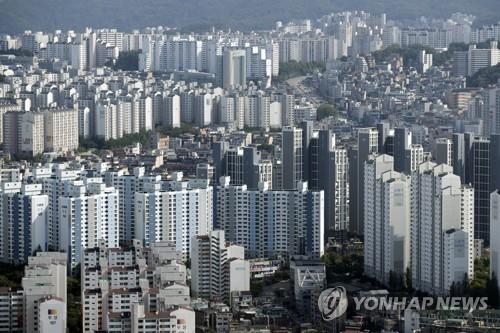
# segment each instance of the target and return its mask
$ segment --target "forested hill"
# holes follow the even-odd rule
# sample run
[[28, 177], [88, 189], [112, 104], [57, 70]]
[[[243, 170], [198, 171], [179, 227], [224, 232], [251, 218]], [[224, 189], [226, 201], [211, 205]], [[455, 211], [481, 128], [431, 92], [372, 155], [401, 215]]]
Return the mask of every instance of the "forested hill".
[[229, 27], [240, 30], [261, 29], [270, 29], [277, 20], [285, 21], [296, 18], [315, 18], [333, 11], [361, 9], [375, 13], [386, 12], [391, 18], [415, 18], [423, 15], [433, 17], [446, 17], [452, 13], [459, 12], [475, 14], [481, 22], [493, 23], [500, 20], [499, 0], [452, 0], [448, 1], [438, 0], [0, 0], [0, 33], [14, 33], [26, 30], [36, 30], [51, 31], [57, 29], [81, 29], [86, 26], [101, 27], [114, 27], [125, 30], [150, 26], [159, 26], [179, 27], [196, 31], [214, 26], [221, 28]]

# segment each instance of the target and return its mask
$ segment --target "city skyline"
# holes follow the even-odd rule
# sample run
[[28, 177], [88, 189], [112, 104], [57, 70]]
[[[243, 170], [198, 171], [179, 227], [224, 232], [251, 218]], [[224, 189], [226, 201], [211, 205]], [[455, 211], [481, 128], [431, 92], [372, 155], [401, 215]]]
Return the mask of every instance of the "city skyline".
[[[91, 26], [68, 31], [60, 20], [57, 28], [0, 34], [0, 314], [0, 330], [16, 332], [218, 332], [271, 333], [369, 331], [425, 332], [435, 330], [500, 330], [499, 229], [500, 178], [497, 174], [500, 150], [500, 23], [483, 21], [488, 0], [469, 6], [436, 5], [436, 15], [419, 16], [430, 8], [411, 11], [411, 17], [395, 13], [391, 8], [334, 11], [321, 0], [297, 19], [288, 19], [289, 11], [273, 12], [274, 4], [259, 6], [271, 13], [260, 18], [257, 10], [247, 17], [261, 28], [252, 31], [217, 28], [194, 32], [155, 26], [155, 16], [128, 20], [127, 25], [151, 27], [134, 30], [115, 23], [123, 8], [108, 20]], [[427, 302], [453, 300], [463, 300], [454, 311], [426, 310]], [[371, 307], [370, 299], [392, 302], [386, 309]], [[14, 15], [22, 26], [24, 18], [13, 9], [3, 16]], [[71, 2], [59, 14], [74, 12]], [[80, 14], [101, 7], [88, 5]], [[236, 10], [226, 21], [238, 18]], [[242, 12], [257, 5], [249, 2]], [[418, 300], [424, 307], [411, 307]], [[0, 7], [13, 4], [4, 0]]]

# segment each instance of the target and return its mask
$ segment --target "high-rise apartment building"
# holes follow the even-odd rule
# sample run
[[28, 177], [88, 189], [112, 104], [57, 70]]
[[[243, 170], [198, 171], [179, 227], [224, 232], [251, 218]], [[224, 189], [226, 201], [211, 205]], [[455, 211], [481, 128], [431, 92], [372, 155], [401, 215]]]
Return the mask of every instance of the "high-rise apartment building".
[[34, 156], [46, 152], [56, 152], [63, 153], [74, 150], [78, 147], [78, 110], [56, 109], [49, 109], [49, 110], [30, 112], [8, 112], [4, 114], [3, 130], [5, 150], [10, 153], [16, 155], [18, 154]]
[[257, 95], [248, 96], [248, 110], [245, 114], [244, 121], [245, 125], [252, 128], [270, 129], [270, 97], [262, 94]]
[[500, 51], [497, 46], [498, 42], [496, 41], [491, 41], [489, 48], [483, 49], [478, 49], [475, 44], [471, 44], [468, 51], [461, 51], [455, 52], [454, 57], [454, 72], [459, 75], [468, 76], [472, 76], [478, 71], [483, 68], [489, 67], [497, 65], [500, 61]]
[[432, 294], [447, 294], [452, 283], [463, 281], [464, 277], [472, 278], [474, 266], [473, 260], [474, 236], [474, 189], [461, 184], [460, 177], [452, 173], [453, 169], [448, 165], [437, 165], [431, 162], [423, 162], [412, 175], [411, 226], [411, 261], [412, 283], [414, 288]]
[[453, 165], [453, 158], [452, 160], [453, 153], [452, 144], [452, 140], [451, 140], [447, 138], [438, 138], [435, 142], [435, 160], [438, 165], [441, 164], [447, 164], [451, 166]]
[[132, 100], [132, 127], [133, 133], [137, 133], [141, 131], [147, 131], [153, 129], [153, 112], [152, 97], [146, 96], [142, 93], [138, 93]]
[[3, 115], [3, 129], [4, 151], [14, 155], [22, 155], [35, 156], [43, 153], [45, 148], [44, 137], [44, 117], [43, 113], [37, 112], [14, 112], [8, 112]]
[[107, 171], [104, 175], [106, 185], [115, 188], [118, 192], [119, 198], [118, 202], [119, 208], [119, 239], [120, 243], [133, 241], [135, 234], [135, 193], [144, 191], [144, 188], [152, 185], [149, 184], [160, 184], [161, 177], [157, 176], [146, 176], [144, 167], [135, 167], [130, 175], [123, 170], [115, 171]]
[[60, 238], [61, 226], [59, 222], [59, 205], [61, 198], [68, 195], [72, 182], [78, 178], [80, 174], [80, 170], [65, 169], [62, 165], [53, 171], [50, 169], [42, 167], [35, 169], [36, 180], [42, 184], [43, 194], [48, 195], [48, 210], [46, 231], [47, 239], [47, 249], [53, 251], [60, 250]]
[[24, 332], [65, 332], [66, 328], [67, 277], [66, 279], [67, 269], [66, 265], [67, 259], [66, 253], [48, 252], [40, 252], [35, 256], [29, 257], [24, 276], [22, 280], [23, 294], [23, 306]]
[[[424, 150], [421, 144], [411, 144], [404, 152], [404, 168], [403, 172], [408, 175], [417, 169], [418, 165], [424, 161]], [[396, 157], [393, 158], [396, 159]]]
[[23, 290], [5, 287], [0, 287], [0, 332], [9, 332], [22, 333], [24, 328], [23, 315]]
[[100, 240], [105, 240], [108, 247], [117, 247], [119, 243], [118, 191], [112, 187], [108, 187], [103, 183], [101, 178], [88, 178], [83, 181], [75, 181], [70, 185], [66, 194], [59, 199], [59, 215], [60, 233], [59, 248], [68, 253], [68, 262], [71, 269], [75, 268], [82, 260], [83, 252], [86, 248], [92, 248], [97, 246]]
[[[500, 232], [500, 190], [496, 190], [491, 193], [490, 200], [491, 209], [490, 214], [490, 235], [492, 239], [498, 239]], [[500, 242], [494, 242], [490, 243], [490, 272], [491, 276], [495, 275], [497, 278], [497, 283], [499, 282], [498, 277], [500, 273]]]
[[192, 123], [194, 119], [194, 96], [195, 98], [194, 92], [190, 90], [185, 90], [187, 91], [183, 91], [180, 95], [180, 118], [181, 122], [190, 123]]
[[25, 263], [30, 255], [37, 251], [43, 251], [47, 249], [47, 228], [49, 199], [47, 195], [42, 193], [42, 184], [23, 184], [19, 182], [2, 183], [0, 206], [0, 223], [1, 227], [0, 234], [0, 259], [2, 262], [18, 264]]
[[[191, 300], [189, 288], [186, 284], [187, 271], [185, 265], [181, 262], [182, 254], [176, 250], [174, 244], [167, 242], [158, 242], [143, 248], [141, 241], [135, 240], [124, 247], [108, 247], [104, 241], [99, 242], [96, 247], [84, 249], [82, 263], [82, 302], [83, 306], [82, 321], [83, 332], [105, 331], [112, 332], [149, 332], [154, 327], [156, 331], [177, 332], [176, 328], [185, 332], [194, 332], [194, 311], [188, 308]], [[170, 326], [172, 319], [176, 319], [174, 328]]]
[[0, 143], [3, 143], [3, 136], [4, 138], [3, 130], [4, 113], [11, 111], [10, 112], [20, 111], [22, 110], [21, 105], [22, 107], [21, 103], [17, 102], [15, 101], [17, 100], [5, 99], [0, 99]]
[[370, 155], [378, 153], [378, 131], [373, 128], [358, 128], [357, 147], [351, 147], [348, 152], [349, 164], [349, 180], [350, 188], [349, 197], [350, 230], [355, 233], [362, 234], [364, 231], [363, 221], [364, 221], [363, 185], [364, 177], [364, 163], [368, 160]]
[[241, 50], [229, 49], [224, 51], [222, 59], [223, 63], [223, 87], [226, 89], [230, 89], [238, 87], [246, 87], [247, 73], [247, 67], [246, 50]]
[[471, 151], [472, 181], [472, 185], [474, 189], [474, 239], [482, 239], [489, 243], [490, 204], [490, 155], [490, 140], [482, 137], [474, 137], [472, 144]]
[[209, 92], [204, 94], [196, 95], [194, 97], [194, 108], [193, 106], [194, 120], [198, 126], [203, 127], [210, 125], [212, 123], [213, 103], [213, 96]]
[[410, 178], [403, 174], [392, 171], [393, 167], [392, 157], [388, 155], [380, 155], [366, 162], [364, 174], [364, 214], [365, 218], [364, 229], [364, 266], [365, 274], [386, 284], [396, 276], [402, 279], [410, 265], [410, 225], [411, 187]]
[[463, 183], [471, 185], [474, 189], [474, 230], [476, 239], [482, 239], [489, 243], [489, 222], [490, 224], [489, 214], [490, 206], [489, 201], [490, 193], [495, 190], [494, 182], [495, 180], [495, 169], [492, 164], [491, 158], [495, 159], [495, 148], [491, 144], [489, 139], [483, 137], [475, 136], [471, 133], [455, 133], [453, 136], [453, 169], [454, 173], [460, 176]]
[[77, 149], [79, 144], [78, 117], [78, 111], [69, 109], [57, 109], [51, 110], [44, 111], [45, 151], [63, 153]]
[[282, 120], [281, 121], [282, 126], [294, 126], [294, 107], [295, 97], [292, 95], [284, 93], [273, 94], [273, 99], [280, 103]]
[[280, 256], [287, 257], [294, 255], [306, 255], [312, 257], [320, 257], [324, 250], [324, 191], [308, 191], [306, 183], [300, 183], [295, 190], [269, 190], [269, 183], [259, 183], [259, 189], [249, 190], [246, 185], [241, 186], [231, 185], [229, 178], [222, 178], [221, 185], [217, 188], [216, 211], [217, 209], [216, 223], [225, 233], [227, 239], [232, 242], [245, 248], [246, 255], [251, 258]]
[[482, 102], [483, 100], [482, 109], [480, 113], [478, 111], [480, 117], [483, 121], [483, 135], [488, 136], [495, 134], [500, 134], [500, 87], [490, 87], [485, 89], [481, 92]]
[[302, 181], [303, 177], [303, 162], [302, 129], [293, 127], [284, 127], [282, 131], [282, 148], [283, 176], [283, 189], [292, 190], [296, 188], [298, 182]]
[[214, 230], [207, 235], [194, 237], [192, 241], [192, 255], [191, 259], [192, 267], [192, 285], [194, 296], [209, 298], [209, 299], [223, 301], [229, 301], [232, 292], [250, 291], [250, 264], [245, 258], [244, 254], [245, 250], [244, 247], [232, 244], [226, 242], [225, 234], [223, 230]]
[[406, 150], [409, 149], [412, 143], [411, 141], [412, 139], [411, 132], [406, 128], [396, 128], [394, 133], [394, 171], [399, 172], [407, 172], [405, 173], [412, 172], [406, 168], [407, 163], [406, 162]]
[[169, 241], [175, 244], [177, 250], [187, 257], [191, 252], [191, 241], [194, 236], [205, 235], [212, 230], [213, 222], [213, 190], [207, 179], [195, 179], [187, 181], [182, 181], [181, 174], [176, 174], [177, 178], [169, 184], [167, 189], [162, 190], [160, 184], [154, 183], [144, 186], [142, 192], [135, 192], [135, 238], [143, 241], [146, 246], [159, 241]]
[[349, 187], [348, 176], [349, 172], [348, 165], [347, 153], [346, 149], [341, 146], [337, 147], [335, 141], [335, 135], [329, 130], [324, 130], [314, 131], [312, 122], [302, 122], [303, 162], [303, 177], [308, 183], [308, 187], [312, 190], [323, 190], [325, 194], [325, 229], [326, 237], [331, 236], [335, 231], [342, 230], [348, 230], [349, 226]]
[[181, 105], [181, 101], [179, 95], [174, 95], [170, 96], [166, 96], [163, 100], [163, 104], [164, 108], [162, 111], [160, 118], [161, 124], [175, 128], [180, 127], [181, 123], [181, 110], [180, 112]]

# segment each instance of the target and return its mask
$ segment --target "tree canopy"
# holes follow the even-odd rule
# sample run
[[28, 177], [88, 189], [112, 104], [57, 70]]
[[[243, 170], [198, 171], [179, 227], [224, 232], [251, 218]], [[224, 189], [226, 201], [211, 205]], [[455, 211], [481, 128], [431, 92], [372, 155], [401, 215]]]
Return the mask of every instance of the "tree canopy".
[[318, 121], [331, 116], [336, 116], [336, 111], [334, 105], [328, 103], [324, 103], [319, 106], [317, 110], [317, 119]]
[[1, 0], [0, 7], [2, 18], [0, 22], [0, 31], [7, 33], [22, 32], [27, 29], [34, 31], [52, 31], [56, 29], [82, 29], [87, 26], [102, 27], [103, 23], [107, 26], [129, 31], [133, 29], [149, 26], [187, 27], [191, 29], [201, 29], [205, 31], [213, 26], [243, 30], [266, 29], [273, 27], [274, 23], [279, 20], [286, 22], [298, 18], [316, 18], [327, 13], [348, 10], [363, 10], [374, 13], [386, 13], [390, 19], [416, 18], [423, 16], [445, 18], [456, 12], [464, 12], [476, 15], [481, 23], [496, 22], [500, 19], [498, 8], [498, 0], [455, 0], [451, 1], [429, 0], [382, 0], [378, 1], [364, 0], [277, 0], [273, 1], [263, 0], [230, 0], [204, 1], [187, 0], [183, 1], [149, 0], [136, 1], [132, 0], [43, 0]]
[[278, 80], [283, 81], [294, 77], [303, 76], [309, 74], [311, 74], [316, 71], [322, 72], [325, 71], [325, 62], [312, 62], [308, 63], [302, 62], [298, 62], [293, 60], [286, 63], [280, 63], [279, 68], [279, 73]]
[[492, 84], [496, 84], [500, 78], [500, 64], [491, 67], [487, 67], [480, 70], [473, 75], [467, 78], [467, 87], [486, 87]]
[[377, 63], [389, 61], [393, 54], [400, 55], [403, 59], [405, 66], [416, 66], [417, 64], [419, 52], [424, 50], [428, 53], [433, 55], [433, 64], [437, 66], [441, 66], [452, 59], [454, 51], [463, 50], [468, 48], [468, 44], [458, 43], [452, 43], [447, 51], [441, 52], [430, 47], [416, 44], [405, 47], [402, 47], [398, 45], [391, 45], [381, 50], [379, 50], [371, 53]]
[[141, 143], [142, 145], [146, 145], [150, 137], [150, 131], [141, 131], [140, 133], [128, 134], [119, 139], [112, 139], [107, 141], [101, 138], [84, 139], [82, 138], [79, 139], [81, 149], [110, 149], [123, 148], [132, 145], [136, 143]]

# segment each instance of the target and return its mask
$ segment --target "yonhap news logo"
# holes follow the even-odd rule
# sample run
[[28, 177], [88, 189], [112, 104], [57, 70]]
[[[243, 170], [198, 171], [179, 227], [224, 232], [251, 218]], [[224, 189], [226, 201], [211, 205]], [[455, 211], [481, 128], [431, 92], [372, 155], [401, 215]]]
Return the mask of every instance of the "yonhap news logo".
[[346, 290], [343, 286], [338, 286], [336, 287], [327, 289], [323, 291], [320, 295], [318, 299], [318, 306], [324, 320], [326, 321], [330, 321], [337, 318], [341, 316], [346, 312], [348, 304], [348, 300]]
[[[356, 311], [402, 311], [407, 309], [416, 311], [433, 310], [439, 311], [442, 310], [463, 310], [467, 311], [484, 310], [488, 308], [487, 301], [488, 297], [394, 297], [385, 295], [383, 296], [362, 296], [352, 297]], [[349, 305], [346, 289], [341, 286], [337, 286], [325, 290], [319, 295], [318, 302], [319, 311], [321, 312], [323, 320], [328, 321], [338, 318], [345, 314]]]

